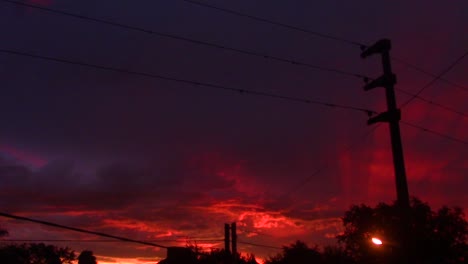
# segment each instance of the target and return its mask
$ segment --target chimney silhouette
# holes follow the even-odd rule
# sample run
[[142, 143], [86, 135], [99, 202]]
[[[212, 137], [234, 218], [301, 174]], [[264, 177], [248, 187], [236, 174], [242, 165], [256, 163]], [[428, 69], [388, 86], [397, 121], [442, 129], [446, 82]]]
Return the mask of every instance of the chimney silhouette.
[[237, 235], [236, 226], [236, 222], [234, 222], [231, 224], [231, 228], [232, 246], [232, 254], [234, 258], [237, 256]]
[[226, 223], [224, 227], [225, 236], [224, 237], [225, 247], [225, 251], [227, 255], [230, 255], [231, 251], [230, 250], [230, 228], [229, 224]]

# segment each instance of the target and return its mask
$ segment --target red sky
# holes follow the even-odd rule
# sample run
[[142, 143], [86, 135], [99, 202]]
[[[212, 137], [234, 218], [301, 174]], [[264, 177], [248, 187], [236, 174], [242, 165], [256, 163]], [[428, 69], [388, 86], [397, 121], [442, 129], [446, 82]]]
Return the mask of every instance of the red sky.
[[[0, 211], [140, 240], [150, 240], [168, 246], [195, 243], [206, 248], [222, 248], [223, 223], [237, 222], [240, 242], [280, 247], [300, 239], [311, 245], [335, 244], [334, 236], [341, 231], [340, 217], [351, 204], [389, 202], [395, 199], [393, 168], [388, 128], [384, 123], [371, 134], [366, 115], [360, 112], [254, 96], [30, 58], [0, 52], [0, 72], [3, 94], [0, 99], [0, 117], [3, 123], [0, 135]], [[0, 49], [12, 50], [226, 86], [372, 109], [382, 113], [386, 107], [383, 89], [363, 92], [361, 79], [279, 62], [50, 13], [0, 2], [0, 18], [4, 37]], [[363, 1], [359, 3], [297, 1], [285, 3], [238, 1], [230, 3], [204, 2], [352, 40], [370, 44], [384, 37], [393, 40], [391, 55], [437, 75], [467, 51], [468, 4], [464, 0], [445, 3], [401, 0], [390, 3]], [[30, 3], [161, 32], [375, 77], [382, 73], [378, 55], [362, 61], [359, 47], [219, 12], [178, 0], [134, 3], [129, 1], [26, 1]], [[466, 143], [454, 141], [401, 123], [401, 128], [410, 194], [428, 202], [435, 210], [442, 205], [468, 207]], [[453, 84], [439, 80], [419, 94], [424, 98], [465, 114], [457, 114], [416, 99], [402, 109], [402, 120], [468, 142], [468, 78], [466, 74], [468, 61], [466, 57], [442, 77]], [[97, 241], [51, 242], [77, 250], [92, 249], [98, 257], [99, 263], [154, 263], [165, 256], [165, 250], [120, 242]], [[8, 228], [11, 240], [98, 240], [102, 238], [1, 218], [0, 226]], [[415, 93], [434, 78], [393, 60], [393, 69], [399, 78], [396, 88]], [[253, 252], [260, 258], [276, 254], [278, 249], [239, 244], [241, 252]], [[397, 91], [397, 101], [400, 105], [410, 97]]]

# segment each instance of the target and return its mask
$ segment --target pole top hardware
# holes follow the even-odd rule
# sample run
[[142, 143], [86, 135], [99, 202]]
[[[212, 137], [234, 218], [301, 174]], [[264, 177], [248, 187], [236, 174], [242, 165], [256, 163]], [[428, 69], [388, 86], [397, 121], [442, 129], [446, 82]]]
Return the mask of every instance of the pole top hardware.
[[366, 91], [370, 90], [377, 87], [386, 87], [397, 84], [396, 83], [396, 75], [394, 74], [389, 75], [385, 74], [378, 78], [373, 80], [365, 85], [363, 88]]
[[365, 58], [369, 56], [377, 53], [381, 53], [388, 52], [391, 48], [391, 41], [388, 39], [381, 39], [371, 46], [364, 50], [361, 54], [361, 58]]
[[367, 124], [369, 125], [374, 124], [378, 122], [384, 122], [397, 121], [401, 119], [401, 113], [399, 109], [396, 110], [388, 112], [384, 112], [377, 115], [368, 119]]

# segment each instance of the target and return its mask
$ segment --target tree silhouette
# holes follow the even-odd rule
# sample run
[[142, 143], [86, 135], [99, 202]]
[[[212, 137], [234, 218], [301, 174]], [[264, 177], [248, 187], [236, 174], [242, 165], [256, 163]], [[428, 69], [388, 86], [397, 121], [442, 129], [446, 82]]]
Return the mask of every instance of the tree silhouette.
[[68, 248], [59, 248], [55, 246], [51, 245], [46, 245], [42, 243], [37, 244], [33, 243], [31, 244], [25, 244], [17, 245], [15, 244], [3, 246], [0, 249], [0, 263], [17, 264], [21, 264], [25, 263], [30, 264], [72, 264], [76, 257], [74, 251]]
[[78, 264], [97, 264], [96, 257], [94, 256], [92, 251], [88, 250], [85, 250], [81, 252], [81, 253], [78, 257]]
[[229, 252], [228, 254], [224, 249], [213, 249], [209, 252], [204, 252], [196, 247], [191, 247], [192, 251], [197, 255], [197, 259], [196, 264], [213, 264], [226, 263], [249, 264], [258, 264], [253, 254], [249, 254], [245, 256], [238, 254], [236, 256], [232, 256]]
[[[343, 234], [338, 236], [339, 243], [344, 243], [347, 253], [359, 263], [394, 262], [398, 256], [395, 252], [404, 252], [407, 260], [414, 263], [468, 263], [467, 246], [468, 224], [464, 217], [463, 211], [459, 208], [453, 208], [443, 207], [435, 213], [428, 205], [413, 197], [409, 212], [409, 225], [407, 234], [402, 234], [401, 230], [402, 222], [399, 209], [396, 203], [389, 205], [382, 202], [373, 208], [366, 205], [352, 206], [350, 210], [346, 212], [343, 221], [345, 229]], [[369, 242], [373, 236], [379, 237], [384, 241], [382, 246], [378, 247]], [[405, 239], [403, 248], [403, 237]]]
[[5, 229], [0, 228], [0, 237], [8, 236], [8, 234], [9, 234], [7, 230]]
[[289, 246], [283, 246], [282, 253], [277, 254], [276, 256], [270, 257], [266, 260], [265, 259], [265, 264], [304, 264], [321, 263], [321, 254], [317, 247], [310, 248], [303, 242], [299, 240]]
[[355, 262], [351, 256], [349, 256], [344, 248], [339, 246], [325, 246], [322, 252], [322, 262], [320, 263], [327, 264], [354, 264]]

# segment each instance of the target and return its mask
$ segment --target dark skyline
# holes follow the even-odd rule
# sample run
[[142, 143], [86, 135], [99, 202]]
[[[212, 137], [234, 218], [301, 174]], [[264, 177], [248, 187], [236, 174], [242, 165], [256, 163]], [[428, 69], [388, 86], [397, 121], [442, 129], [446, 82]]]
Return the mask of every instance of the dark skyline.
[[[366, 113], [253, 95], [26, 57], [0, 52], [0, 75], [2, 80], [0, 116], [4, 124], [0, 130], [0, 205], [1, 211], [143, 240], [223, 237], [223, 223], [237, 221], [240, 241], [279, 246], [301, 239], [311, 244], [330, 244], [341, 230], [340, 216], [351, 204], [390, 201], [396, 198], [388, 128], [384, 124], [369, 134]], [[383, 89], [363, 92], [364, 82], [359, 78], [273, 60], [61, 15], [0, 1], [2, 33], [1, 50], [11, 50], [199, 82], [370, 109], [381, 112], [386, 109]], [[359, 3], [298, 1], [274, 4], [268, 1], [203, 2], [349, 40], [371, 44], [383, 37], [393, 41], [392, 55], [435, 75], [441, 73], [468, 50], [468, 4], [463, 1], [444, 3], [402, 0], [389, 3], [363, 1]], [[361, 60], [358, 46], [232, 15], [182, 1], [74, 1], [33, 0], [25, 2], [77, 14], [234, 48], [375, 77], [382, 73], [378, 57]], [[410, 193], [437, 207], [443, 204], [468, 207], [466, 145], [402, 124], [401, 128]], [[416, 99], [402, 109], [402, 120], [468, 142], [467, 66], [465, 58], [442, 77], [458, 86], [440, 80], [425, 89], [419, 96], [465, 114], [459, 115]], [[138, 258], [163, 259], [165, 252], [126, 244], [76, 243], [77, 249], [91, 248], [102, 264], [116, 257], [132, 263]], [[10, 231], [10, 239], [94, 239], [40, 226], [1, 220]], [[396, 88], [415, 94], [434, 78], [393, 60], [393, 69], [399, 78]], [[278, 250], [240, 244], [238, 250], [264, 257]], [[400, 106], [409, 96], [397, 90], [397, 102]], [[222, 242], [209, 242], [206, 246], [222, 247]]]

